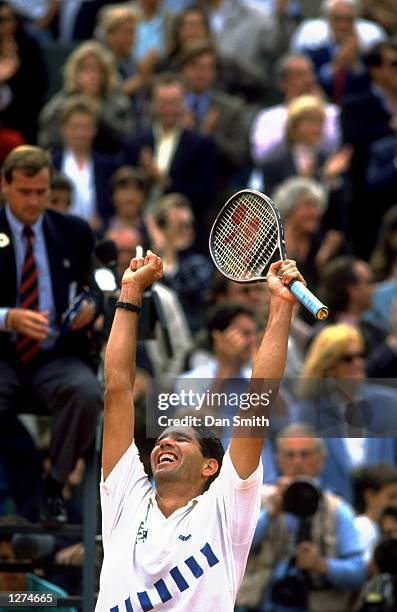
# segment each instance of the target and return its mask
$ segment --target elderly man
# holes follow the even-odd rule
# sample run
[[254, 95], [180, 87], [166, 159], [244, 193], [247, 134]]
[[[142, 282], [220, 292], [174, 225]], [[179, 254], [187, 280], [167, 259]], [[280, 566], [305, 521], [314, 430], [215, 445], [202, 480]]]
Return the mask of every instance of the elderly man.
[[322, 491], [317, 511], [310, 518], [310, 537], [298, 537], [299, 523], [294, 516], [283, 512], [283, 497], [285, 489], [295, 480], [301, 478], [317, 480], [322, 469], [325, 457], [325, 448], [322, 440], [315, 437], [313, 431], [307, 426], [294, 424], [282, 431], [277, 438], [277, 455], [281, 476], [275, 484], [263, 487], [262, 502], [263, 512], [258, 524], [243, 583], [237, 600], [240, 604], [259, 611], [279, 609], [271, 606], [277, 585], [276, 575], [285, 576], [281, 569], [284, 562], [286, 572], [288, 560], [301, 577], [307, 589], [305, 607], [299, 607], [297, 585], [291, 587], [295, 604], [294, 611], [305, 610], [312, 612], [340, 612], [346, 608], [350, 593], [360, 587], [365, 578], [365, 565], [354, 521], [352, 509], [341, 499], [327, 491]]
[[385, 31], [377, 24], [359, 18], [359, 4], [357, 0], [323, 0], [322, 7], [324, 18], [304, 21], [294, 34], [291, 47], [295, 51], [307, 54], [313, 60], [320, 83], [332, 99], [338, 103], [345, 95], [367, 90], [368, 82], [366, 70], [360, 55], [373, 44], [385, 38]]

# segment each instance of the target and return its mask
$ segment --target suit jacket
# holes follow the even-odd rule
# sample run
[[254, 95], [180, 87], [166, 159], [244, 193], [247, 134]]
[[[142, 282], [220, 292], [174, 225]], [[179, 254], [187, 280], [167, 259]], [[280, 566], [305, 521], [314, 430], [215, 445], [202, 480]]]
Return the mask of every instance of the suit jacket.
[[[298, 175], [298, 170], [293, 157], [291, 146], [283, 142], [269, 150], [264, 159], [262, 167], [263, 171], [263, 180], [265, 192], [270, 196], [279, 184], [290, 177]], [[327, 155], [324, 151], [319, 150], [317, 156], [313, 178], [317, 180], [321, 180], [320, 171]]]
[[[180, 192], [190, 199], [196, 216], [199, 220], [205, 218], [205, 214], [213, 204], [215, 189], [216, 165], [216, 151], [214, 141], [210, 138], [203, 136], [196, 131], [183, 129], [171, 163], [168, 174], [171, 181], [165, 192]], [[141, 150], [145, 147], [149, 147], [153, 153], [155, 142], [153, 131], [149, 129], [131, 137], [126, 143], [125, 152], [125, 163], [135, 166], [139, 166], [139, 157]]]
[[352, 96], [346, 99], [342, 107], [341, 118], [342, 129], [344, 141], [355, 145], [355, 148], [360, 147], [367, 147], [372, 143], [386, 136], [394, 134], [390, 126], [391, 114], [385, 106], [381, 98], [370, 89], [360, 95]]
[[[110, 179], [117, 166], [116, 161], [111, 157], [101, 153], [93, 152], [92, 157], [93, 163], [97, 211], [106, 226], [110, 219], [114, 214], [114, 210], [111, 204], [110, 197]], [[52, 155], [53, 166], [59, 171], [61, 171], [63, 160], [64, 150], [61, 148], [54, 151]]]
[[[62, 315], [69, 306], [69, 295], [71, 284], [76, 282], [76, 293], [81, 292], [85, 286], [95, 290], [95, 285], [92, 275], [91, 259], [94, 242], [94, 237], [86, 221], [72, 215], [67, 215], [51, 210], [44, 211], [43, 228], [51, 277], [54, 303], [58, 325], [60, 325]], [[16, 307], [18, 292], [16, 266], [12, 234], [6, 216], [4, 206], [0, 210], [0, 234], [4, 234], [10, 238], [10, 243], [0, 249], [0, 269], [2, 273], [2, 281], [0, 285], [0, 307]], [[67, 333], [57, 350], [60, 355], [80, 357], [88, 360], [91, 352], [91, 343], [86, 330]], [[13, 360], [15, 353], [12, 334], [0, 332], [0, 359]], [[97, 298], [99, 307], [99, 295], [93, 294]]]
[[334, 43], [327, 43], [314, 49], [307, 49], [305, 52], [311, 59], [315, 67], [319, 82], [331, 100], [333, 99], [337, 102], [344, 98], [345, 96], [355, 94], [366, 91], [369, 84], [369, 80], [364, 65], [360, 65], [357, 71], [346, 70], [343, 81], [339, 87], [340, 91], [338, 91], [339, 99], [334, 96], [338, 87], [335, 77], [331, 69], [331, 64], [333, 60], [335, 48]]

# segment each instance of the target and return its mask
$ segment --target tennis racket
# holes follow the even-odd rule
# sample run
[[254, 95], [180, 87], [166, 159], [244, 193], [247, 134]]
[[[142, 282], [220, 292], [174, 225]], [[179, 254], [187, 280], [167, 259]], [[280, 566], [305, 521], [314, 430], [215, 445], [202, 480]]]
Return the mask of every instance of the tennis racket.
[[[209, 240], [210, 253], [215, 265], [224, 276], [236, 282], [245, 283], [265, 280], [268, 268], [273, 261], [287, 259], [286, 253], [283, 226], [281, 217], [276, 207], [270, 198], [259, 192], [249, 189], [245, 189], [236, 193], [226, 202], [217, 216], [212, 227]], [[318, 319], [326, 319], [328, 315], [328, 309], [302, 282], [294, 280], [287, 286], [292, 294]]]

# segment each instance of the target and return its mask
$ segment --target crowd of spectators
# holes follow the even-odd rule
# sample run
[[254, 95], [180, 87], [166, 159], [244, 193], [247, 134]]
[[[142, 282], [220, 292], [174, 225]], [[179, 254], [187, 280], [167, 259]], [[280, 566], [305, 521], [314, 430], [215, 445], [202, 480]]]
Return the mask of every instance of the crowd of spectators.
[[[45, 375], [22, 373], [8, 360], [25, 328], [18, 318], [24, 298], [4, 286], [0, 292], [0, 515], [12, 511], [28, 520], [67, 521], [67, 510], [62, 489], [90, 443], [100, 409], [101, 359], [120, 277], [137, 248], [151, 249], [164, 259], [164, 278], [149, 291], [145, 320], [141, 323], [135, 400], [141, 408], [137, 439], [146, 466], [145, 402], [153, 379], [167, 379], [170, 388], [242, 393], [251, 372], [251, 359], [267, 321], [268, 292], [265, 284], [236, 284], [219, 275], [210, 261], [207, 244], [211, 224], [222, 204], [236, 191], [249, 186], [272, 196], [283, 218], [287, 253], [296, 261], [311, 290], [318, 293], [331, 310], [327, 321], [316, 322], [297, 305], [289, 341], [286, 376], [281, 386], [264, 451], [263, 507], [237, 609], [252, 612], [365, 610], [366, 597], [378, 588], [377, 542], [397, 537], [397, 7], [395, 0], [321, 0], [139, 0], [115, 3], [110, 0], [0, 0], [0, 162], [3, 166], [3, 191], [0, 206], [0, 262], [3, 279], [16, 289], [24, 273], [21, 240], [14, 261], [7, 251], [16, 237], [14, 179], [27, 168], [8, 156], [28, 144], [47, 152], [53, 168], [50, 191], [40, 214], [40, 257], [53, 281], [38, 285], [53, 294], [44, 302], [49, 335], [40, 337], [42, 354], [50, 350], [56, 365]], [[297, 477], [309, 479], [321, 498], [308, 523], [284, 511], [283, 494]], [[87, 292], [83, 306], [92, 309], [78, 330], [64, 328], [61, 317], [81, 291]], [[16, 412], [34, 412], [38, 398], [56, 422], [49, 439], [31, 417], [16, 418]], [[279, 599], [280, 581], [287, 578], [302, 598], [295, 607]], [[90, 359], [69, 351], [68, 338], [76, 333], [90, 343]], [[87, 262], [91, 255], [96, 268], [110, 269], [116, 286], [103, 288]], [[65, 357], [85, 361], [82, 369], [72, 363], [73, 391], [65, 394]], [[45, 175], [47, 161], [35, 161], [35, 170], [21, 179]], [[232, 407], [226, 404], [217, 416], [229, 416]], [[81, 394], [88, 379], [91, 399]], [[55, 280], [55, 259], [63, 273]], [[229, 431], [221, 427], [220, 436], [227, 442]], [[19, 477], [26, 465], [26, 486]], [[22, 402], [15, 388], [26, 392]], [[39, 450], [51, 458], [43, 463]], [[112, 257], [104, 254], [110, 242]], [[12, 457], [17, 443], [19, 460]], [[194, 410], [183, 405], [183, 415]], [[68, 453], [61, 449], [67, 438]]]

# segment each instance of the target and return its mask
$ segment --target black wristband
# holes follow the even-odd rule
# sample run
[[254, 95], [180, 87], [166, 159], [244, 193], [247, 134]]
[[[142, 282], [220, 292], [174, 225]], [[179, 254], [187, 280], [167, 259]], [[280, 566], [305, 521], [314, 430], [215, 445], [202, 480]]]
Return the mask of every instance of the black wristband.
[[121, 308], [135, 313], [139, 315], [141, 312], [141, 308], [138, 306], [134, 304], [127, 302], [117, 301], [115, 305], [115, 308]]

